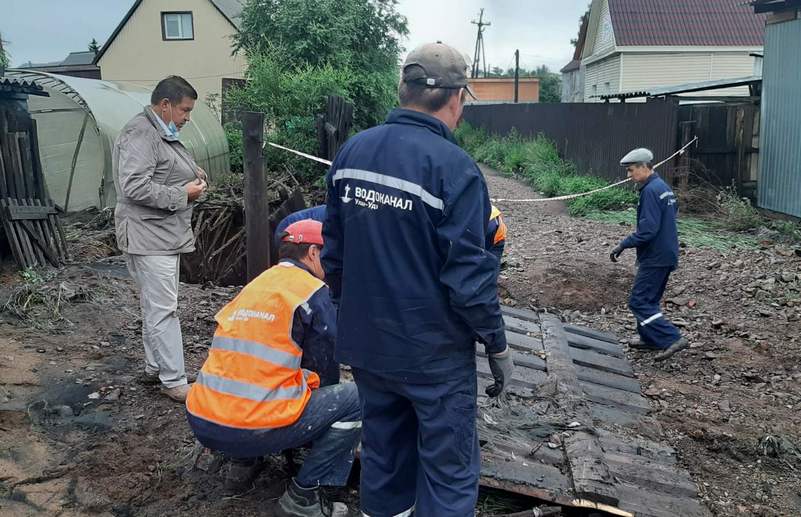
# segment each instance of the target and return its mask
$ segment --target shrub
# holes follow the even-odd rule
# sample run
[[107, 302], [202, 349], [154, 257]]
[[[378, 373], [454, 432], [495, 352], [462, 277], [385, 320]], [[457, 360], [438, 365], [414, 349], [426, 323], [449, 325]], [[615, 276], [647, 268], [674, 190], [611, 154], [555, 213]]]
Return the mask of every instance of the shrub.
[[231, 172], [238, 174], [243, 174], [243, 145], [241, 125], [238, 123], [230, 122], [225, 124], [224, 129], [225, 134], [229, 149], [229, 163]]
[[755, 207], [752, 206], [750, 200], [738, 196], [733, 188], [727, 188], [719, 193], [717, 199], [721, 216], [723, 225], [727, 228], [736, 231], [741, 231], [753, 229], [764, 225], [764, 220]]

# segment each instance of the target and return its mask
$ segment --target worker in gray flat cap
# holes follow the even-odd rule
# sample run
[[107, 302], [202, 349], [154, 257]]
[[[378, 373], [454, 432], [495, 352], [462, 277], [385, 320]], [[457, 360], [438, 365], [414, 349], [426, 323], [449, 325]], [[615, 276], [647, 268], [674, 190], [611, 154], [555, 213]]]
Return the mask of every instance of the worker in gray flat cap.
[[610, 254], [611, 261], [615, 263], [626, 248], [636, 248], [638, 268], [629, 302], [629, 307], [636, 319], [640, 341], [632, 346], [639, 349], [659, 352], [654, 358], [659, 362], [688, 347], [687, 341], [661, 311], [661, 301], [670, 275], [678, 265], [679, 246], [676, 220], [678, 209], [676, 197], [670, 188], [653, 169], [653, 154], [649, 149], [640, 148], [632, 151], [621, 159], [620, 165], [626, 168], [628, 177], [632, 178], [639, 186], [639, 201], [637, 209], [637, 224], [636, 231], [623, 240]]

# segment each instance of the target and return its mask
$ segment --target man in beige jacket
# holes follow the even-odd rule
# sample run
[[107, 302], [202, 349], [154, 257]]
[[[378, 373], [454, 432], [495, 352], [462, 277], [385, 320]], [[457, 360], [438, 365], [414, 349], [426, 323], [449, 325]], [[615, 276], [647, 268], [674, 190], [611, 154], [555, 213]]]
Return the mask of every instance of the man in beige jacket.
[[191, 226], [192, 204], [206, 190], [206, 175], [178, 139], [180, 129], [188, 122], [197, 97], [195, 89], [182, 77], [170, 76], [158, 83], [151, 96], [151, 104], [123, 127], [113, 149], [113, 173], [117, 197], [115, 216], [116, 235], [119, 248], [125, 254], [128, 268], [139, 290], [143, 324], [142, 335], [145, 352], [144, 383], [161, 383], [163, 392], [173, 400], [183, 402], [189, 389], [184, 364], [183, 347], [180, 323], [177, 315], [180, 255], [194, 251], [194, 237]]

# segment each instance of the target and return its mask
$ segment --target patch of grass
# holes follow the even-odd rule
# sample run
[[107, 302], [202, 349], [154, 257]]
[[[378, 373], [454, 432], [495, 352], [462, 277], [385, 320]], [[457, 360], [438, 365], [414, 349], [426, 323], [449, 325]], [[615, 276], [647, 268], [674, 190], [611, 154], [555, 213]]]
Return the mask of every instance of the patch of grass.
[[[607, 182], [597, 177], [578, 174], [575, 165], [561, 158], [554, 144], [541, 134], [532, 139], [523, 138], [514, 129], [505, 137], [489, 134], [482, 129], [464, 123], [454, 132], [460, 145], [470, 153], [476, 161], [484, 163], [505, 173], [521, 177], [547, 197], [552, 197], [582, 193], [606, 186]], [[619, 210], [636, 203], [637, 197], [633, 191], [621, 188], [613, 188], [592, 195], [568, 201], [569, 214], [576, 216], [585, 215], [594, 210]]]
[[[757, 237], [732, 232], [727, 230], [724, 225], [720, 222], [693, 217], [680, 217], [677, 222], [679, 241], [691, 247], [715, 249], [722, 252], [734, 250], [748, 250], [757, 248], [759, 244]], [[585, 215], [590, 219], [611, 224], [623, 225], [633, 229], [636, 223], [636, 212], [633, 208], [625, 211], [590, 211]]]

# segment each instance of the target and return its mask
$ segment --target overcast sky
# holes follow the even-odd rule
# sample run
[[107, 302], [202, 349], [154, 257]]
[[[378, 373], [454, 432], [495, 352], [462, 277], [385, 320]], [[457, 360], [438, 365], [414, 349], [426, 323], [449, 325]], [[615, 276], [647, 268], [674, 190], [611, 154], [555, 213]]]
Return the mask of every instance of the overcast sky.
[[[477, 27], [469, 22], [477, 19], [481, 7], [485, 7], [485, 18], [493, 24], [485, 29], [486, 58], [489, 66], [512, 67], [514, 49], [520, 48], [522, 68], [531, 68], [544, 63], [556, 72], [571, 59], [573, 50], [569, 42], [578, 32], [578, 20], [590, 0], [434, 0], [400, 0], [399, 9], [409, 20], [410, 35], [404, 46], [409, 49], [423, 43], [439, 39], [456, 47], [472, 57]], [[10, 53], [12, 65], [18, 65], [29, 61], [38, 62], [60, 61], [71, 51], [85, 50], [93, 37], [102, 45], [132, 4], [134, 0], [0, 0], [0, 31]]]

